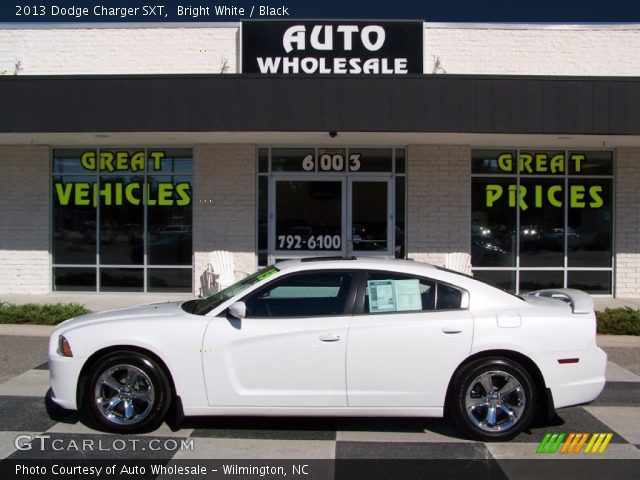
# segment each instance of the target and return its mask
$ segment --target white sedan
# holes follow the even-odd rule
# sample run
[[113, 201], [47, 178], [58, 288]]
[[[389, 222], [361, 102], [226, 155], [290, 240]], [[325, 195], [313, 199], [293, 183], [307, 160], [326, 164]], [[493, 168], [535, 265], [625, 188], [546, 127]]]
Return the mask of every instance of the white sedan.
[[464, 275], [415, 261], [371, 259], [288, 260], [268, 267], [205, 299], [112, 310], [80, 316], [60, 324], [51, 335], [49, 353], [52, 399], [66, 409], [85, 409], [99, 424], [116, 433], [154, 430], [170, 411], [176, 415], [374, 416], [451, 417], [468, 436], [485, 440], [508, 440], [527, 427], [537, 413], [552, 414], [554, 409], [593, 401], [605, 385], [606, 354], [596, 345], [596, 322], [591, 297], [582, 291], [564, 289], [540, 291], [517, 297]]

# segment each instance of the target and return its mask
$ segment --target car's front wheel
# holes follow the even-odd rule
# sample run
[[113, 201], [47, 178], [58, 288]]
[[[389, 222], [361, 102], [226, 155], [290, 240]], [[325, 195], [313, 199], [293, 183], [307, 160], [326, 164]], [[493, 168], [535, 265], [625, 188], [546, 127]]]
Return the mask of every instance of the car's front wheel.
[[513, 360], [505, 358], [487, 358], [469, 364], [456, 375], [450, 409], [458, 426], [471, 437], [487, 441], [502, 441], [511, 439], [528, 427], [534, 417], [536, 405], [536, 392], [535, 383], [526, 369]]
[[86, 384], [84, 403], [92, 418], [108, 430], [123, 433], [130, 433], [152, 430], [159, 426], [165, 416], [170, 402], [171, 392], [166, 374], [160, 366], [150, 357], [141, 353], [129, 351], [108, 353], [92, 365], [89, 380]]

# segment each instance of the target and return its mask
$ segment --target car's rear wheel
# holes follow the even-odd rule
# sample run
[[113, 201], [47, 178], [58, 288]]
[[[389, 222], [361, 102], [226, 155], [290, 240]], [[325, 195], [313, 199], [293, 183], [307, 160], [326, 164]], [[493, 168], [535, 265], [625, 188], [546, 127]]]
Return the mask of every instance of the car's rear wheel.
[[160, 366], [150, 357], [139, 352], [123, 351], [108, 354], [101, 358], [92, 366], [89, 380], [86, 385], [84, 404], [93, 419], [110, 431], [126, 433], [149, 431], [158, 427], [162, 421], [170, 404], [171, 392], [166, 374]]
[[472, 363], [463, 368], [454, 379], [454, 386], [450, 409], [458, 426], [467, 434], [473, 438], [488, 441], [502, 441], [511, 439], [528, 427], [534, 416], [537, 402], [535, 383], [529, 373], [518, 362], [505, 358], [486, 358]]

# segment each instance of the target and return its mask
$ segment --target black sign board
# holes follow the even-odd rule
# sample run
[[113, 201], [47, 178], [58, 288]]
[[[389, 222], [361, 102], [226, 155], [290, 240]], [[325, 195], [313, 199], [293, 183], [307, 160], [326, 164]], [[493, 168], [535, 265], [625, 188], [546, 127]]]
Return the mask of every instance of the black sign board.
[[242, 21], [242, 72], [246, 74], [297, 75], [398, 75], [423, 72], [423, 21], [397, 21], [303, 20], [297, 21]]

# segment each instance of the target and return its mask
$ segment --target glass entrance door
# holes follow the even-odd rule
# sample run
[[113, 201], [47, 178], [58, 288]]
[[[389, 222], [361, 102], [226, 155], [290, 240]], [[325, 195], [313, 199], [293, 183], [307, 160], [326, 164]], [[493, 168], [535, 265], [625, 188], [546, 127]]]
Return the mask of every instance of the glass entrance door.
[[272, 198], [270, 200], [270, 243], [269, 247], [271, 263], [280, 259], [310, 256], [342, 256], [346, 255], [345, 238], [346, 215], [344, 209], [346, 197], [345, 181], [344, 177], [316, 177], [312, 178], [291, 176], [273, 178]]
[[347, 231], [347, 255], [366, 256], [393, 256], [393, 240], [392, 229], [394, 224], [392, 210], [391, 181], [387, 178], [372, 177], [368, 178], [349, 178], [348, 182], [347, 221], [349, 227]]
[[374, 256], [393, 257], [393, 232], [392, 183], [388, 177], [373, 177], [319, 176], [311, 178], [304, 176], [289, 175], [272, 177], [269, 204], [269, 263], [288, 258], [327, 256]]

